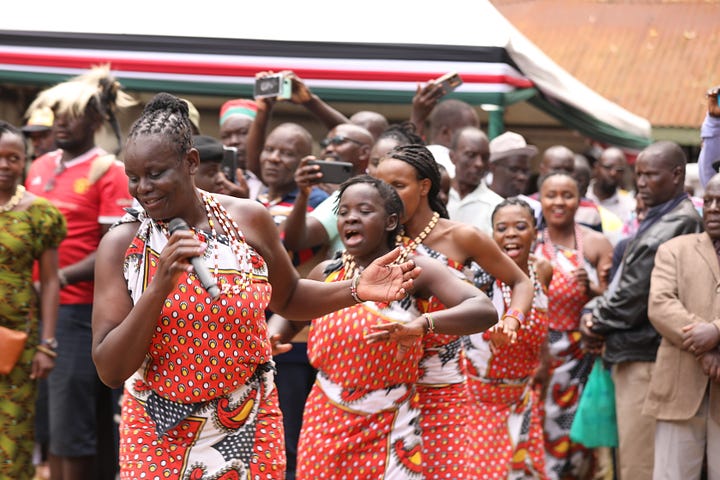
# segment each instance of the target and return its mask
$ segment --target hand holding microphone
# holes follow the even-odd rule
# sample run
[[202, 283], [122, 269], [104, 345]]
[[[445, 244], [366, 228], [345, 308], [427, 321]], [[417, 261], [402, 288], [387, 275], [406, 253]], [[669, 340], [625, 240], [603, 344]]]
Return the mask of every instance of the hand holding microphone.
[[[191, 257], [189, 260], [193, 267], [194, 271], [202, 286], [213, 299], [214, 300], [218, 298], [220, 294], [220, 290], [215, 279], [205, 264], [201, 257]], [[182, 218], [174, 218], [169, 223], [168, 230], [171, 235], [176, 231], [183, 230], [190, 230], [188, 225]]]

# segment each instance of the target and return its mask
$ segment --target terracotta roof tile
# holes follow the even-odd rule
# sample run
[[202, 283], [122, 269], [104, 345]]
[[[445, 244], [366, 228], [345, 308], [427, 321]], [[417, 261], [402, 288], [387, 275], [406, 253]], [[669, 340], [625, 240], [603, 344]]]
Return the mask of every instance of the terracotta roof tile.
[[711, 86], [720, 84], [720, 0], [650, 1], [539, 0], [535, 1], [495, 0], [493, 4], [513, 25], [559, 65], [595, 91], [632, 112], [648, 119], [654, 127], [698, 128], [706, 112], [704, 93]]

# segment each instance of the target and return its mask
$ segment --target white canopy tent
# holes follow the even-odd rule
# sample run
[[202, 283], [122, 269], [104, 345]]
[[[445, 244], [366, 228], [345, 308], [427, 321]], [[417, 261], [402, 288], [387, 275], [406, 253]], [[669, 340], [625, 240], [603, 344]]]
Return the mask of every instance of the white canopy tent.
[[293, 69], [323, 98], [335, 101], [408, 103], [418, 83], [454, 70], [461, 74], [465, 83], [452, 95], [473, 104], [495, 105], [500, 113], [490, 118], [502, 123], [502, 109], [514, 103], [525, 100], [593, 140], [639, 150], [650, 142], [651, 128], [648, 121], [607, 100], [568, 74], [521, 34], [487, 1], [465, 1], [448, 8], [427, 2], [392, 2], [372, 0], [351, 4], [316, 0], [300, 3], [285, 0], [268, 3], [231, 2], [212, 0], [184, 5], [165, 1], [145, 2], [130, 0], [117, 5], [121, 8], [111, 12], [94, 2], [79, 0], [62, 3], [39, 0], [32, 4], [33, 15], [17, 2], [5, 6], [9, 10], [0, 33], [0, 82], [46, 85], [80, 73], [93, 64], [108, 62], [126, 88], [140, 90], [164, 90], [184, 94], [250, 95], [255, 71]]

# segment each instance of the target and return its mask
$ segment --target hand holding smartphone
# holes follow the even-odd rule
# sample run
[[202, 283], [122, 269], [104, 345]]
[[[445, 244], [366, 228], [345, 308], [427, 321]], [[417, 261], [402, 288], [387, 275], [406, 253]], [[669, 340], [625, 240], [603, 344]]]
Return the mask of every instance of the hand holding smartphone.
[[340, 184], [352, 177], [353, 164], [348, 162], [344, 162], [328, 160], [309, 160], [306, 165], [318, 165], [323, 176], [319, 181], [325, 183]]
[[434, 80], [434, 83], [440, 85], [443, 91], [443, 94], [447, 94], [453, 91], [463, 83], [462, 78], [455, 72], [450, 72]]
[[256, 78], [254, 86], [254, 98], [276, 98], [279, 100], [290, 99], [292, 95], [292, 81], [290, 77], [281, 73], [279, 74], [269, 75], [262, 77]]

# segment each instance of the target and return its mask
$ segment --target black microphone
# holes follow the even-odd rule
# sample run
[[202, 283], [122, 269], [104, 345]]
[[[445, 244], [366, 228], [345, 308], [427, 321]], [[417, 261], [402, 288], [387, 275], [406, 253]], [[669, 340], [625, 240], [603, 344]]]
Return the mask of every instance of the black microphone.
[[[199, 280], [202, 286], [213, 299], [217, 299], [221, 293], [216, 281], [208, 269], [201, 257], [191, 257], [190, 261]], [[169, 222], [168, 229], [170, 234], [180, 230], [190, 230], [188, 225], [182, 218], [174, 218]]]

